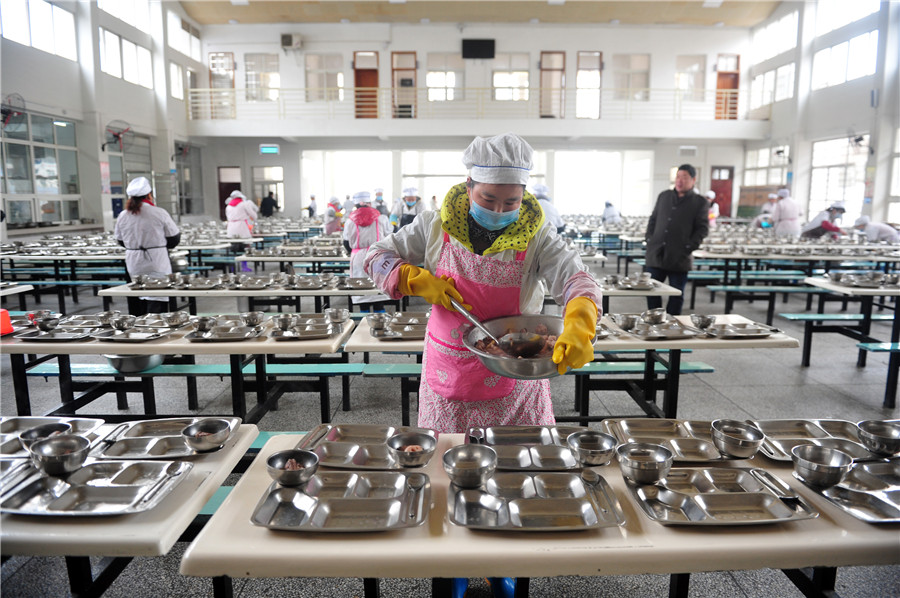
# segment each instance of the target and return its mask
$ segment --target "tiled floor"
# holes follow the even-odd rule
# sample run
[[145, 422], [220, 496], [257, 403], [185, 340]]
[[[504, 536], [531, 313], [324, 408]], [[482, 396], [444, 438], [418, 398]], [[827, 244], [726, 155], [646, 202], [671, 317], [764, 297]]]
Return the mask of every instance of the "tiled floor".
[[[834, 418], [850, 420], [897, 417], [897, 413], [881, 409], [888, 357], [870, 353], [868, 367], [857, 369], [854, 341], [837, 335], [818, 335], [814, 342], [811, 368], [800, 368], [800, 349], [694, 351], [688, 359], [713, 364], [716, 372], [682, 377], [678, 417], [705, 419], [723, 418]], [[210, 580], [180, 577], [177, 566], [187, 545], [178, 543], [165, 557], [135, 559], [104, 595], [113, 598], [211, 596]], [[669, 578], [665, 575], [541, 578], [531, 580], [532, 597], [614, 596], [625, 597], [666, 596]], [[696, 598], [797, 596], [801, 595], [779, 570], [699, 573], [691, 576], [691, 596]], [[12, 557], [3, 564], [0, 591], [3, 597], [39, 597], [67, 595], [68, 589], [64, 560], [60, 558]], [[398, 384], [396, 380], [356, 379], [351, 384], [352, 410], [344, 412], [332, 389], [333, 422], [399, 423]], [[363, 587], [361, 579], [235, 579], [235, 595], [245, 598], [268, 596], [327, 597], [362, 596]], [[882, 567], [850, 567], [839, 569], [837, 585], [840, 595], [854, 597], [900, 596], [900, 566]], [[260, 430], [307, 430], [319, 423], [319, 400], [314, 393], [284, 395], [277, 410], [266, 415], [260, 423]], [[215, 414], [231, 412], [229, 382], [207, 377], [200, 386], [200, 413]], [[159, 412], [185, 412], [184, 382], [156, 380]], [[634, 405], [625, 393], [593, 392], [591, 414], [635, 413]], [[381, 581], [382, 596], [414, 597], [430, 595], [429, 580], [390, 579]], [[42, 413], [59, 404], [58, 382], [30, 379], [33, 413]], [[551, 380], [557, 415], [573, 415], [573, 379], [568, 377]], [[9, 358], [0, 360], [0, 414], [15, 415]], [[719, 313], [723, 308], [722, 299], [711, 305], [707, 292], [699, 291], [696, 312]], [[201, 303], [200, 311], [235, 313], [234, 301], [218, 300]], [[639, 311], [645, 307], [643, 301], [612, 298], [612, 311]], [[102, 413], [115, 411], [114, 397], [102, 398], [79, 413]], [[740, 303], [738, 312], [755, 319], [764, 319], [765, 305]], [[468, 598], [491, 596], [484, 580], [472, 580]], [[78, 313], [91, 313], [101, 309], [98, 299], [81, 297]], [[802, 328], [779, 319], [775, 324], [799, 339]], [[794, 298], [786, 305], [779, 303], [777, 311], [803, 311], [801, 300]], [[884, 323], [875, 325], [874, 336], [887, 337], [890, 328]], [[131, 396], [132, 413], [140, 414], [140, 400]], [[379, 360], [403, 361], [410, 358], [380, 355]]]

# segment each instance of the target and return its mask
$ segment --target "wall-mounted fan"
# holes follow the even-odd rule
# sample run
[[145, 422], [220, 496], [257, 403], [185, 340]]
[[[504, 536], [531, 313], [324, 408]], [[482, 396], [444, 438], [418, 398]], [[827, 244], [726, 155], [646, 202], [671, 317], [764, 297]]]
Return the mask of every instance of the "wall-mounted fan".
[[0, 117], [2, 117], [2, 126], [5, 128], [7, 124], [17, 117], [24, 115], [25, 109], [25, 102], [22, 96], [17, 93], [11, 93], [5, 96], [0, 107]]
[[105, 127], [105, 142], [101, 149], [105, 151], [108, 147], [115, 151], [123, 152], [131, 146], [134, 138], [134, 132], [131, 127], [127, 122], [120, 120], [113, 120]]

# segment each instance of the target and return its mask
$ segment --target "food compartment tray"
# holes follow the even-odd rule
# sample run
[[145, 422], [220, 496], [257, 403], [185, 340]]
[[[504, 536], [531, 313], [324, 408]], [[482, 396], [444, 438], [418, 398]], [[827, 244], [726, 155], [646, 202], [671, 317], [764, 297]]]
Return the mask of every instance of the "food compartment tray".
[[97, 316], [89, 315], [70, 315], [60, 320], [58, 327], [63, 328], [68, 328], [72, 327], [79, 328], [93, 328], [108, 327], [109, 325], [102, 323]]
[[167, 337], [174, 330], [168, 327], [164, 328], [143, 327], [139, 329], [117, 330], [105, 329], [93, 334], [91, 338], [106, 342], [140, 343]]
[[[116, 427], [92, 449], [90, 456], [99, 459], [135, 460], [156, 459], [171, 459], [189, 457], [205, 453], [195, 450], [186, 443], [181, 435], [181, 430], [185, 427], [206, 419], [205, 417], [187, 417], [185, 418], [168, 418], [130, 422]], [[240, 417], [223, 417], [229, 423], [232, 436], [242, 421]]]
[[601, 422], [601, 430], [615, 437], [618, 443], [643, 442], [663, 445], [672, 452], [675, 461], [689, 463], [731, 460], [720, 452], [712, 441], [711, 430], [711, 421], [705, 420], [660, 419], [650, 418], [611, 418]]
[[642, 340], [676, 340], [694, 338], [698, 333], [684, 327], [676, 320], [665, 323], [656, 325], [641, 325], [628, 332], [633, 336]]
[[104, 424], [104, 420], [93, 418], [63, 417], [17, 416], [0, 417], [0, 455], [7, 457], [20, 457], [25, 458], [30, 455], [22, 447], [17, 437], [20, 433], [37, 426], [52, 423], [64, 422], [72, 425], [72, 433], [93, 439], [95, 431]]
[[86, 339], [99, 330], [92, 328], [73, 328], [57, 328], [49, 331], [31, 330], [16, 334], [14, 338], [34, 342], [60, 342], [77, 341]]
[[498, 472], [478, 489], [463, 489], [452, 483], [448, 490], [448, 517], [453, 524], [474, 529], [509, 531], [569, 531], [618, 526], [624, 524], [625, 519], [617, 498], [603, 477], [598, 475], [595, 481], [588, 483], [578, 473], [562, 472]]
[[566, 441], [569, 435], [574, 432], [587, 430], [587, 427], [569, 426], [495, 426], [482, 428], [473, 427], [469, 430], [467, 442], [484, 444], [492, 447], [498, 454], [497, 470], [516, 471], [561, 471], [578, 469], [580, 466], [573, 452], [568, 448]]
[[764, 338], [770, 336], [773, 332], [772, 328], [753, 323], [729, 323], [725, 324], [713, 324], [706, 329], [706, 334], [711, 337], [729, 339], [745, 339]]
[[187, 334], [184, 338], [191, 342], [232, 342], [248, 340], [259, 337], [262, 332], [262, 327], [238, 326], [217, 326], [207, 333], [196, 331]]
[[875, 462], [855, 463], [848, 475], [837, 485], [824, 489], [809, 487], [853, 517], [871, 523], [900, 523], [900, 458]]
[[30, 476], [0, 496], [0, 511], [13, 514], [51, 516], [109, 516], [142, 512], [157, 506], [186, 476], [194, 464], [184, 462], [158, 461], [148, 462], [130, 461], [110, 462], [88, 463], [64, 479], [46, 476], [32, 467]]
[[793, 447], [803, 444], [813, 444], [837, 449], [848, 454], [856, 460], [864, 460], [877, 461], [883, 458], [866, 449], [858, 440], [858, 428], [855, 423], [843, 420], [807, 419], [784, 419], [750, 421], [766, 435], [760, 449], [762, 453], [775, 460], [788, 462], [792, 461], [791, 451]]
[[775, 493], [772, 488], [785, 488], [785, 484], [764, 470], [753, 468], [673, 468], [667, 476], [657, 484], [638, 484], [628, 481], [626, 485], [643, 512], [652, 520], [663, 525], [676, 526], [685, 525], [694, 526], [753, 525], [802, 520], [814, 518], [819, 515], [806, 501], [792, 493]]
[[331, 472], [319, 470], [303, 487], [285, 487], [273, 482], [267, 489], [251, 515], [251, 524], [278, 530], [316, 532], [379, 532], [418, 526], [424, 523], [431, 506], [431, 485], [427, 475], [419, 473], [391, 472]]
[[396, 470], [405, 469], [397, 460], [386, 444], [388, 439], [395, 434], [402, 432], [415, 432], [428, 434], [437, 438], [437, 432], [431, 429], [401, 426], [370, 424], [346, 424], [342, 425], [320, 424], [303, 437], [295, 448], [309, 450], [317, 454], [320, 466], [343, 469], [366, 470]]

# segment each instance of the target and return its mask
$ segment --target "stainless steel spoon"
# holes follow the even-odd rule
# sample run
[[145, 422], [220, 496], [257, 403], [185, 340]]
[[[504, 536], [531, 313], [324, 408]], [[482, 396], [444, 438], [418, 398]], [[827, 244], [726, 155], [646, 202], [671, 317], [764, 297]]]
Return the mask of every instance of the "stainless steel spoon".
[[496, 338], [477, 318], [457, 301], [454, 298], [450, 297], [450, 301], [454, 308], [468, 321], [484, 333], [499, 346], [501, 344], [499, 339]]
[[410, 493], [410, 502], [408, 514], [408, 519], [414, 519], [417, 509], [418, 502], [417, 497], [419, 491], [425, 486], [426, 480], [426, 476], [423, 474], [416, 473], [414, 474], [410, 474], [407, 478], [407, 483]]

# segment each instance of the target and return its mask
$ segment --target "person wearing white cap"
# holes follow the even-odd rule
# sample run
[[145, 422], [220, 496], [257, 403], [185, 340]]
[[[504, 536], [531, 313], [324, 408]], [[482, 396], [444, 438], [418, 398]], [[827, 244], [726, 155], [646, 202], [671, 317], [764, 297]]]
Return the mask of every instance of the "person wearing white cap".
[[336, 196], [332, 196], [326, 206], [323, 218], [325, 235], [340, 231], [342, 227], [342, 219], [341, 205], [339, 200]]
[[623, 219], [620, 213], [612, 202], [606, 201], [602, 219], [604, 225], [617, 225], [622, 223]]
[[231, 193], [225, 202], [226, 206], [225, 213], [227, 223], [226, 231], [229, 238], [251, 238], [253, 226], [258, 215], [258, 207], [251, 201], [239, 190], [231, 191]]
[[387, 206], [385, 202], [382, 188], [375, 188], [375, 198], [373, 207], [381, 214], [388, 217], [390, 216], [390, 211]]
[[353, 200], [350, 195], [347, 195], [344, 202], [342, 206], [343, 215], [346, 220], [350, 213], [354, 210], [356, 206]]
[[769, 193], [767, 200], [760, 208], [760, 214], [772, 214], [774, 211], [778, 197], [777, 193]]
[[711, 228], [715, 227], [717, 223], [717, 219], [720, 215], [720, 209], [718, 203], [715, 201], [716, 195], [715, 191], [710, 190], [706, 192], [706, 197], [709, 202], [709, 210], [708, 215], [709, 225]]
[[[172, 269], [168, 250], [177, 246], [180, 241], [180, 230], [167, 211], [154, 205], [151, 185], [146, 177], [137, 177], [128, 184], [126, 191], [128, 199], [125, 209], [117, 216], [114, 232], [117, 242], [126, 249], [125, 264], [129, 277], [145, 274], [157, 274], [162, 275], [172, 273]], [[143, 315], [149, 312], [156, 313], [167, 311], [168, 302], [141, 298], [129, 298], [129, 312], [133, 315]]]
[[834, 222], [840, 219], [845, 211], [844, 202], [834, 202], [827, 208], [818, 214], [801, 228], [801, 237], [813, 239], [818, 238], [826, 234], [833, 237], [841, 236], [842, 231]]
[[315, 219], [317, 211], [316, 198], [314, 194], [310, 194], [309, 203], [307, 209], [309, 219]]
[[403, 190], [403, 196], [402, 200], [396, 203], [391, 214], [391, 221], [394, 226], [396, 231], [402, 228], [413, 222], [416, 216], [426, 211], [423, 203], [418, 195], [418, 189], [415, 187], [408, 187]]
[[799, 206], [791, 197], [790, 191], [785, 188], [781, 188], [777, 193], [778, 200], [772, 213], [772, 220], [776, 237], [780, 237], [792, 239], [796, 239], [800, 236], [801, 230], [800, 218], [801, 212]]
[[546, 218], [555, 228], [558, 234], [562, 234], [565, 229], [565, 223], [556, 207], [552, 204], [552, 199], [549, 195], [549, 189], [546, 185], [538, 183], [533, 186], [533, 194], [543, 210]]
[[863, 215], [855, 221], [854, 228], [862, 232], [866, 237], [867, 241], [872, 242], [884, 242], [894, 244], [900, 242], [900, 231], [887, 223], [877, 222], [872, 222], [869, 216]]
[[[346, 219], [343, 231], [343, 240], [344, 246], [351, 255], [349, 272], [352, 278], [363, 278], [367, 276], [364, 265], [367, 250], [372, 244], [392, 233], [392, 227], [388, 218], [371, 205], [371, 197], [369, 191], [362, 191], [354, 194], [353, 199], [356, 209], [352, 211]], [[375, 295], [371, 296], [353, 296], [352, 301], [357, 304], [364, 303], [378, 303], [390, 299], [384, 295]]]

